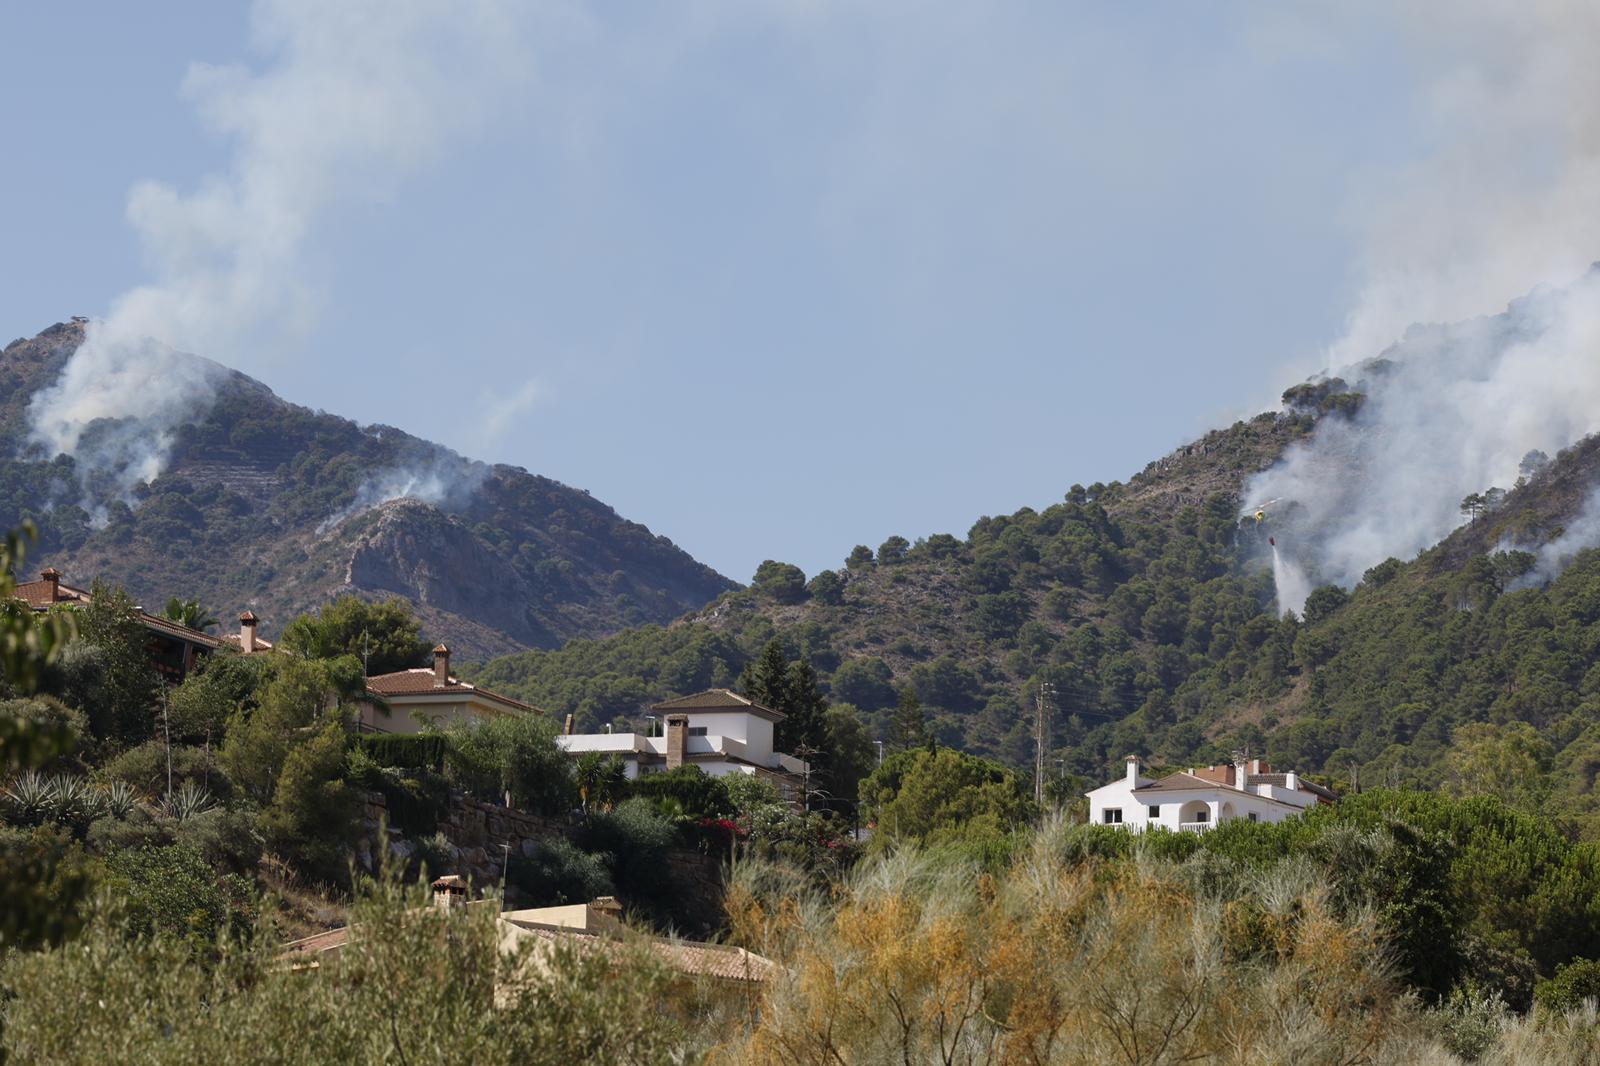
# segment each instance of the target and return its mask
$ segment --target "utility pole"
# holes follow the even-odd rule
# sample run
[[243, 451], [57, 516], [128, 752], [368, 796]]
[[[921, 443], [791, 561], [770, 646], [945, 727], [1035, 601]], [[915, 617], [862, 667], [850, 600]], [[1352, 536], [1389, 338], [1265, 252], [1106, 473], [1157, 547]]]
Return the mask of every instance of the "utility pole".
[[1046, 762], [1050, 738], [1050, 714], [1053, 710], [1053, 702], [1056, 695], [1054, 685], [1047, 681], [1041, 681], [1036, 696], [1036, 713], [1035, 734], [1036, 750], [1035, 773], [1035, 802], [1040, 808], [1044, 807]]

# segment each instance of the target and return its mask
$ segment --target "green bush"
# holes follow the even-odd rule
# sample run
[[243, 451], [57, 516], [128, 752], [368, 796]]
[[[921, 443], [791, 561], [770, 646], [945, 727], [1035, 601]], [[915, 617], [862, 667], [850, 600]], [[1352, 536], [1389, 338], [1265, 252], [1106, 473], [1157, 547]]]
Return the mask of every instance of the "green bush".
[[198, 951], [212, 947], [221, 933], [243, 931], [249, 919], [249, 882], [233, 875], [220, 875], [198, 850], [179, 845], [120, 852], [108, 858], [107, 865], [127, 907], [128, 931], [136, 936], [170, 935], [189, 941]]
[[246, 810], [215, 807], [183, 821], [176, 829], [176, 843], [200, 854], [213, 869], [230, 871], [245, 877], [252, 877], [262, 856], [264, 842], [256, 826], [256, 818]]
[[613, 813], [592, 815], [577, 834], [575, 842], [581, 850], [601, 857], [609, 869], [616, 888], [629, 902], [657, 908], [670, 907], [674, 888], [663, 876], [662, 864], [666, 851], [678, 840], [675, 827], [657, 814], [648, 799], [637, 798], [624, 801]]
[[522, 893], [536, 906], [587, 902], [599, 896], [611, 895], [615, 891], [611, 877], [600, 857], [586, 853], [564, 838], [533, 841], [531, 852], [512, 856], [507, 879], [509, 884]]
[[100, 855], [113, 855], [142, 848], [166, 846], [173, 843], [175, 827], [168, 823], [157, 820], [143, 807], [135, 809], [125, 820], [108, 816], [100, 818], [91, 823], [87, 831], [86, 842], [92, 851]]
[[676, 813], [692, 820], [729, 817], [737, 811], [726, 786], [720, 779], [709, 776], [697, 766], [684, 766], [667, 772], [644, 775], [631, 782], [629, 789], [633, 796], [648, 800], [658, 813]]
[[448, 746], [447, 738], [442, 734], [369, 734], [354, 735], [353, 744], [361, 748], [380, 766], [422, 769], [442, 771]]
[[1585, 1000], [1600, 1000], [1600, 960], [1577, 959], [1557, 967], [1553, 976], [1536, 984], [1533, 998], [1542, 1011], [1554, 1014], [1565, 1014], [1581, 1008]]
[[447, 732], [446, 774], [456, 786], [482, 800], [499, 803], [508, 790], [515, 806], [542, 813], [565, 813], [577, 804], [571, 759], [556, 746], [554, 724], [536, 715], [501, 716], [477, 726], [461, 724]]
[[[145, 796], [158, 797], [165, 794], [167, 782], [167, 748], [160, 740], [154, 740], [122, 752], [103, 766], [99, 774], [102, 779], [127, 782]], [[207, 749], [201, 746], [176, 745], [171, 749], [172, 781], [175, 790], [188, 780], [205, 789], [218, 799], [225, 802], [234, 796], [233, 783], [221, 767], [216, 748]]]

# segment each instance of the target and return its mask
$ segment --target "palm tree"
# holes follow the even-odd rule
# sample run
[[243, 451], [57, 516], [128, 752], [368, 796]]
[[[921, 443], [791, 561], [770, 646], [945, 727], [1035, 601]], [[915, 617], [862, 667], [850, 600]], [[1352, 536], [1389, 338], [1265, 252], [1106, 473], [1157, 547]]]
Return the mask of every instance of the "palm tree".
[[219, 621], [196, 600], [180, 601], [176, 596], [168, 600], [163, 616], [168, 620], [195, 630], [206, 631], [217, 625]]

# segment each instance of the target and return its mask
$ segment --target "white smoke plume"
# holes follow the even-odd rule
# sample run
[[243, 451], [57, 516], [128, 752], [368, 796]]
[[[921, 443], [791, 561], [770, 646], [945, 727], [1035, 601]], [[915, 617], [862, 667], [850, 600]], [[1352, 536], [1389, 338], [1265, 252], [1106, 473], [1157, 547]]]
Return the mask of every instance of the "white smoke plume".
[[[1308, 442], [1291, 447], [1280, 462], [1251, 481], [1246, 490], [1247, 504], [1276, 498], [1268, 513], [1289, 525], [1277, 533], [1279, 546], [1318, 583], [1356, 584], [1368, 568], [1390, 556], [1407, 559], [1444, 537], [1464, 520], [1460, 507], [1466, 495], [1514, 485], [1522, 458], [1535, 449], [1552, 454], [1600, 426], [1600, 297], [1600, 275], [1590, 273], [1564, 290], [1546, 290], [1514, 302], [1504, 314], [1446, 327], [1416, 327], [1379, 362], [1345, 372], [1367, 400], [1353, 417], [1328, 416]], [[1280, 590], [1280, 608], [1298, 611], [1302, 604]]]
[[[246, 366], [305, 331], [317, 311], [318, 294], [304, 281], [306, 240], [331, 210], [391, 194], [398, 180], [438, 155], [454, 137], [477, 127], [496, 98], [527, 68], [519, 27], [523, 11], [513, 0], [257, 0], [252, 11], [253, 42], [269, 58], [260, 70], [195, 64], [184, 81], [184, 92], [207, 125], [233, 143], [229, 167], [185, 192], [152, 181], [131, 192], [127, 211], [153, 268], [154, 280], [117, 297], [103, 320], [95, 322], [57, 384], [35, 395], [30, 407], [33, 440], [53, 454], [73, 454], [86, 478], [98, 477], [122, 493], [159, 472], [168, 458], [173, 431], [211, 397], [216, 378], [195, 372], [168, 344]], [[103, 419], [128, 420], [111, 435], [96, 432]]]
[[317, 530], [318, 535], [327, 533], [352, 516], [392, 500], [413, 499], [436, 505], [462, 506], [488, 476], [490, 469], [486, 464], [465, 459], [453, 453], [441, 449], [426, 458], [418, 458], [376, 473], [363, 482], [352, 502], [320, 523]]
[[[1596, 487], [1588, 496], [1577, 515], [1565, 525], [1558, 537], [1536, 548], [1532, 568], [1509, 585], [1508, 590], [1538, 586], [1554, 580], [1582, 551], [1600, 545], [1600, 487]], [[1516, 543], [1509, 538], [1498, 546], [1499, 550], [1527, 550], [1528, 546]]]
[[[1431, 149], [1417, 163], [1373, 181], [1364, 202], [1364, 282], [1344, 335], [1326, 356], [1332, 373], [1362, 382], [1369, 399], [1354, 420], [1327, 419], [1311, 440], [1246, 487], [1246, 505], [1282, 497], [1275, 511], [1293, 522], [1277, 543], [1309, 582], [1353, 585], [1371, 565], [1389, 557], [1410, 558], [1460, 525], [1463, 496], [1515, 482], [1520, 458], [1532, 448], [1554, 453], [1600, 425], [1600, 283], [1583, 272], [1600, 254], [1600, 125], [1600, 10], [1585, 0], [1539, 0], [1513, 5], [1474, 0], [1444, 6], [1420, 1], [1360, 6], [1362, 17], [1394, 18], [1422, 84], [1420, 120]], [[1396, 362], [1386, 370], [1362, 370], [1359, 364], [1382, 353]], [[1280, 609], [1300, 611], [1304, 598], [1280, 588]], [[1517, 293], [1531, 292], [1502, 316], [1484, 319]], [[1460, 322], [1457, 326], [1406, 329], [1415, 322]]]

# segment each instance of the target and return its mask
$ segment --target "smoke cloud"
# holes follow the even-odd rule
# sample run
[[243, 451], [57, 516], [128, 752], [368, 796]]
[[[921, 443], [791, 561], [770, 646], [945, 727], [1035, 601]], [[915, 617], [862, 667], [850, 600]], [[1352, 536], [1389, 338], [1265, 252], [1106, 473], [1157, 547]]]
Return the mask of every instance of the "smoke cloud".
[[[58, 382], [30, 401], [32, 438], [46, 450], [74, 455], [86, 482], [123, 493], [158, 473], [167, 461], [174, 430], [212, 397], [219, 375], [200, 372], [166, 345], [200, 351], [242, 366], [260, 361], [307, 330], [318, 309], [319, 295], [307, 280], [306, 243], [330, 211], [390, 195], [401, 180], [481, 122], [492, 104], [527, 68], [519, 32], [520, 11], [513, 0], [257, 0], [252, 13], [253, 42], [268, 58], [261, 70], [195, 64], [182, 89], [206, 125], [233, 143], [229, 167], [186, 192], [152, 181], [130, 193], [127, 211], [153, 269], [154, 280], [117, 297], [103, 320], [95, 322]], [[100, 430], [107, 418], [121, 423], [115, 433]]]
[[323, 521], [316, 530], [319, 535], [330, 531], [352, 516], [391, 500], [414, 499], [430, 504], [458, 507], [465, 505], [472, 494], [488, 477], [490, 469], [485, 463], [468, 460], [444, 449], [437, 449], [425, 457], [417, 457], [374, 474], [364, 482], [351, 503]]
[[[1269, 500], [1268, 514], [1279, 528], [1278, 544], [1313, 583], [1356, 584], [1366, 569], [1390, 556], [1406, 559], [1437, 542], [1464, 520], [1460, 507], [1465, 496], [1493, 487], [1510, 488], [1518, 477], [1521, 460], [1533, 449], [1553, 454], [1595, 428], [1600, 399], [1600, 276], [1592, 272], [1564, 290], [1545, 290], [1513, 302], [1504, 313], [1450, 326], [1415, 327], [1380, 359], [1346, 372], [1366, 400], [1354, 416], [1328, 415], [1308, 442], [1292, 446], [1279, 463], [1251, 481], [1246, 490], [1248, 505]], [[1280, 608], [1299, 611], [1304, 600], [1280, 588]]]
[[[1363, 282], [1344, 334], [1327, 354], [1327, 364], [1368, 396], [1355, 418], [1329, 417], [1310, 440], [1246, 486], [1247, 505], [1281, 497], [1271, 510], [1287, 527], [1278, 539], [1289, 566], [1307, 583], [1355, 584], [1367, 568], [1391, 556], [1408, 559], [1459, 526], [1464, 495], [1514, 483], [1521, 457], [1533, 448], [1552, 453], [1600, 427], [1600, 284], [1584, 270], [1600, 256], [1600, 67], [1591, 60], [1600, 41], [1600, 15], [1584, 0], [1541, 0], [1509, 6], [1483, 0], [1443, 8], [1423, 2], [1362, 7], [1362, 17], [1391, 18], [1420, 74], [1420, 124], [1429, 149], [1418, 161], [1374, 180], [1358, 206], [1364, 233]], [[1304, 590], [1279, 588], [1280, 609], [1300, 611]], [[1506, 298], [1531, 291], [1497, 316]], [[1419, 322], [1458, 322], [1451, 326], [1409, 326]], [[1393, 364], [1365, 362], [1380, 354]]]

